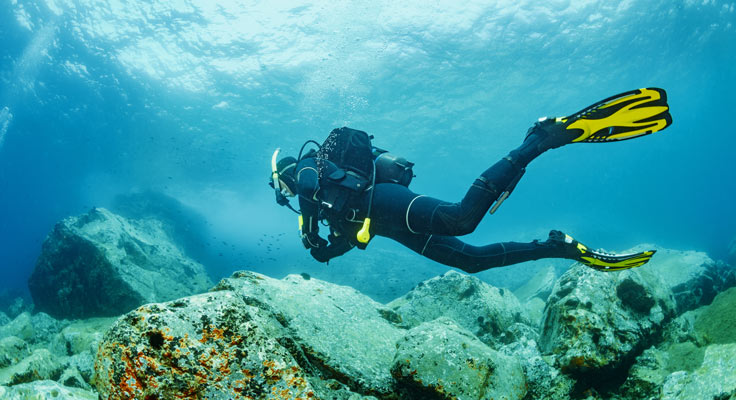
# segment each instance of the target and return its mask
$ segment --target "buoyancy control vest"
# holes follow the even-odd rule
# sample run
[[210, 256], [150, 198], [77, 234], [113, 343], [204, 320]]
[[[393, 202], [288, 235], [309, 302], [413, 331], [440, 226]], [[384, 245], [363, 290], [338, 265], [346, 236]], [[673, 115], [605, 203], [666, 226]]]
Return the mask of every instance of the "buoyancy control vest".
[[[372, 191], [366, 194], [373, 196], [372, 189], [377, 183], [394, 183], [408, 186], [414, 176], [413, 169], [414, 164], [402, 157], [398, 157], [382, 149], [374, 147], [371, 142], [374, 137], [363, 131], [345, 127], [332, 130], [317, 152], [312, 152], [307, 155], [315, 157], [319, 178], [320, 189], [317, 195], [321, 203], [320, 218], [327, 220], [331, 227], [346, 235], [354, 232], [361, 223], [365, 229], [365, 221], [359, 218], [369, 219], [370, 210], [359, 210], [358, 206], [365, 191]], [[368, 241], [362, 242], [359, 237], [357, 246], [364, 248]]]

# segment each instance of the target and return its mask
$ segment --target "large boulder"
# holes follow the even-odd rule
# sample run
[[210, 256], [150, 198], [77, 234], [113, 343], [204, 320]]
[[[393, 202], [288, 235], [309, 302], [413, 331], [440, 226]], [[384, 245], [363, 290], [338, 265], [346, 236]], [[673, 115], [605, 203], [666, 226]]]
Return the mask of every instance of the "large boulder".
[[453, 320], [460, 326], [468, 330], [489, 346], [496, 348], [509, 340], [506, 330], [516, 323], [529, 324], [529, 320], [515, 295], [509, 290], [493, 287], [472, 276], [451, 271], [439, 276], [422, 282], [403, 297], [397, 299], [386, 305], [400, 316], [400, 325], [406, 328], [412, 328], [441, 317], [447, 317]]
[[400, 385], [401, 398], [426, 400], [435, 399], [439, 400], [450, 399], [465, 400], [488, 399], [522, 399], [526, 393], [526, 383], [523, 371], [517, 359], [493, 350], [480, 341], [470, 332], [457, 326], [455, 322], [445, 317], [430, 322], [423, 323], [409, 331], [398, 343], [392, 373]]
[[319, 369], [320, 375], [340, 381], [356, 392], [380, 396], [392, 393], [394, 382], [389, 372], [394, 358], [396, 341], [405, 333], [390, 322], [399, 319], [395, 313], [352, 288], [333, 284], [303, 275], [290, 275], [281, 280], [250, 272], [237, 272], [230, 278], [224, 279], [212, 290], [231, 290], [243, 299], [246, 304], [253, 305], [271, 313], [287, 330], [296, 348], [306, 356], [308, 362]]
[[37, 309], [44, 311], [57, 318], [79, 318], [120, 315], [144, 303], [165, 301], [205, 291], [211, 284], [202, 265], [188, 258], [170, 241], [157, 220], [128, 220], [101, 208], [96, 208], [81, 216], [68, 218], [58, 223], [46, 239], [34, 271], [29, 280], [29, 287]]
[[616, 382], [610, 377], [624, 372], [640, 352], [651, 346], [665, 323], [674, 316], [675, 302], [669, 289], [657, 277], [640, 268], [614, 273], [602, 273], [577, 263], [558, 280], [548, 302], [539, 345], [543, 352], [555, 356], [559, 367], [562, 371], [601, 385], [616, 385], [623, 382]]
[[736, 269], [732, 268], [725, 263], [712, 260], [706, 253], [694, 251], [682, 251], [660, 248], [655, 246], [644, 245], [635, 247], [632, 251], [641, 251], [651, 248], [657, 248], [657, 253], [642, 270], [657, 276], [660, 281], [673, 292], [677, 305], [677, 314], [709, 304], [719, 292], [736, 285]]
[[268, 312], [245, 303], [241, 297], [230, 291], [221, 291], [181, 299], [167, 303], [145, 305], [120, 318], [106, 334], [97, 354], [95, 383], [101, 397], [106, 399], [149, 398], [163, 399], [184, 398], [230, 399], [235, 398], [312, 398], [315, 394], [303, 370], [292, 355], [278, 340], [283, 337], [282, 327]]
[[277, 280], [253, 273], [240, 272], [221, 282], [213, 292], [162, 303], [145, 305], [120, 318], [106, 334], [97, 354], [95, 383], [102, 398], [172, 398], [191, 396], [212, 399], [251, 398], [319, 398], [341, 400], [375, 399], [367, 391], [390, 397], [394, 383], [389, 372], [397, 340], [403, 333], [383, 318], [391, 312], [352, 289], [296, 275]]

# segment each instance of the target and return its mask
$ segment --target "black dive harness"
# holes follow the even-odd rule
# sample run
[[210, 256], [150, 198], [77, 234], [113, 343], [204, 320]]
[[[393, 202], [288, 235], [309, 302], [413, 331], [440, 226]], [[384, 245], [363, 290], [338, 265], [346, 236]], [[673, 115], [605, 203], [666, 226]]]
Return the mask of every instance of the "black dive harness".
[[[370, 145], [370, 153], [372, 153], [370, 181], [365, 180], [364, 174], [357, 174], [349, 168], [345, 169], [325, 158], [319, 157], [324, 146], [313, 140], [308, 140], [302, 146], [296, 160], [296, 166], [306, 157], [315, 157], [319, 166], [320, 190], [323, 194], [319, 200], [319, 214], [317, 218], [324, 219], [328, 221], [346, 221], [363, 224], [355, 235], [359, 247], [364, 248], [371, 239], [370, 229], [373, 198], [376, 183], [397, 183], [407, 187], [414, 176], [412, 168], [415, 165], [402, 157], [398, 157], [383, 150]], [[274, 189], [277, 203], [290, 209], [299, 215], [299, 229], [303, 242], [308, 234], [304, 232], [303, 226], [304, 222], [302, 214], [291, 206], [279, 179], [281, 173], [289, 167], [278, 171], [276, 162], [280, 149], [276, 149], [272, 157], [272, 178], [270, 184]], [[367, 209], [363, 221], [356, 220], [359, 211], [349, 206], [351, 199], [355, 199], [357, 194], [362, 193], [370, 189]], [[309, 143], [316, 145], [318, 150], [315, 155], [314, 149], [304, 155], [304, 150]], [[339, 233], [343, 233], [340, 224], [330, 227]], [[322, 176], [329, 171], [328, 176]], [[374, 136], [369, 136], [369, 141]], [[353, 215], [348, 217], [348, 212]]]

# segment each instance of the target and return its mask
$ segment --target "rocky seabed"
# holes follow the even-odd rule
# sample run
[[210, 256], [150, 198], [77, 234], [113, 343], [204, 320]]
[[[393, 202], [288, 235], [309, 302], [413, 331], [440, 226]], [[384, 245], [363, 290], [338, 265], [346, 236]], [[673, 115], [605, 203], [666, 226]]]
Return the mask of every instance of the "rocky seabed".
[[[111, 310], [114, 305], [95, 308], [89, 304], [48, 305], [53, 317], [36, 304], [35, 314], [27, 311], [10, 317], [0, 312], [0, 399], [334, 399], [339, 400], [388, 399], [736, 399], [736, 278], [733, 267], [698, 252], [660, 249], [651, 262], [642, 268], [614, 273], [601, 273], [576, 263], [558, 278], [551, 267], [543, 270], [514, 292], [454, 271], [423, 281], [403, 296], [383, 305], [350, 287], [337, 285], [302, 274], [276, 279], [250, 271], [238, 271], [203, 293], [173, 298], [167, 291], [152, 292], [143, 277], [128, 278], [120, 264], [131, 264], [129, 250], [141, 261], [175, 257], [180, 266], [171, 276], [201, 276], [199, 268], [170, 247], [148, 242], [130, 226], [117, 221], [137, 241], [116, 247], [98, 247], [93, 258], [108, 271], [116, 271], [118, 285], [134, 281], [140, 299], [167, 295], [167, 301], [147, 302], [124, 314], [73, 319], [82, 310]], [[57, 268], [47, 254], [40, 258], [49, 274]], [[143, 268], [150, 276], [165, 277], [148, 263]], [[93, 221], [115, 218], [98, 211]], [[64, 245], [48, 246], [50, 251], [59, 251]], [[56, 282], [62, 289], [71, 283]], [[126, 236], [113, 235], [119, 243]], [[116, 254], [105, 259], [105, 251]]]

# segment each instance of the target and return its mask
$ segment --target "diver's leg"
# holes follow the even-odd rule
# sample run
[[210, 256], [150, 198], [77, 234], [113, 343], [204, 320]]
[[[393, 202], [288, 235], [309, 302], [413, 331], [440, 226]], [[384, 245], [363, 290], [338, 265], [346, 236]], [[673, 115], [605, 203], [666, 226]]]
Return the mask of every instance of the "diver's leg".
[[523, 143], [485, 171], [475, 180], [461, 201], [457, 203], [446, 202], [420, 195], [412, 201], [407, 212], [407, 223], [411, 231], [419, 233], [428, 233], [440, 235], [457, 236], [468, 234], [473, 231], [494, 203], [498, 201], [496, 208], [509, 195], [521, 178], [530, 162], [547, 150], [559, 147], [570, 142], [569, 135], [560, 135], [557, 128], [558, 123], [553, 119], [539, 121], [529, 130]]
[[[388, 201], [385, 205], [377, 204], [377, 209], [385, 209], [393, 215], [397, 211], [404, 214], [394, 216], [404, 220], [409, 231], [413, 233], [458, 236], [469, 234], [475, 229], [494, 202], [498, 201], [497, 207], [512, 191], [524, 173], [527, 165], [546, 150], [563, 145], [556, 140], [557, 136], [548, 134], [545, 128], [549, 125], [538, 122], [529, 131], [522, 145], [484, 171], [472, 184], [461, 201], [456, 203], [449, 202], [426, 196], [417, 195], [401, 185], [393, 184], [390, 189], [378, 190], [382, 184], [376, 185], [373, 201], [381, 202], [380, 197]], [[372, 212], [372, 217], [382, 213]], [[392, 193], [388, 195], [379, 191]]]
[[442, 264], [460, 269], [468, 273], [476, 273], [492, 268], [506, 266], [518, 263], [546, 258], [571, 258], [568, 251], [562, 244], [548, 240], [544, 242], [536, 241], [528, 243], [510, 242], [496, 243], [484, 246], [473, 246], [465, 243], [453, 236], [441, 236], [425, 234], [421, 235], [411, 234], [398, 234], [390, 237], [425, 257]]

